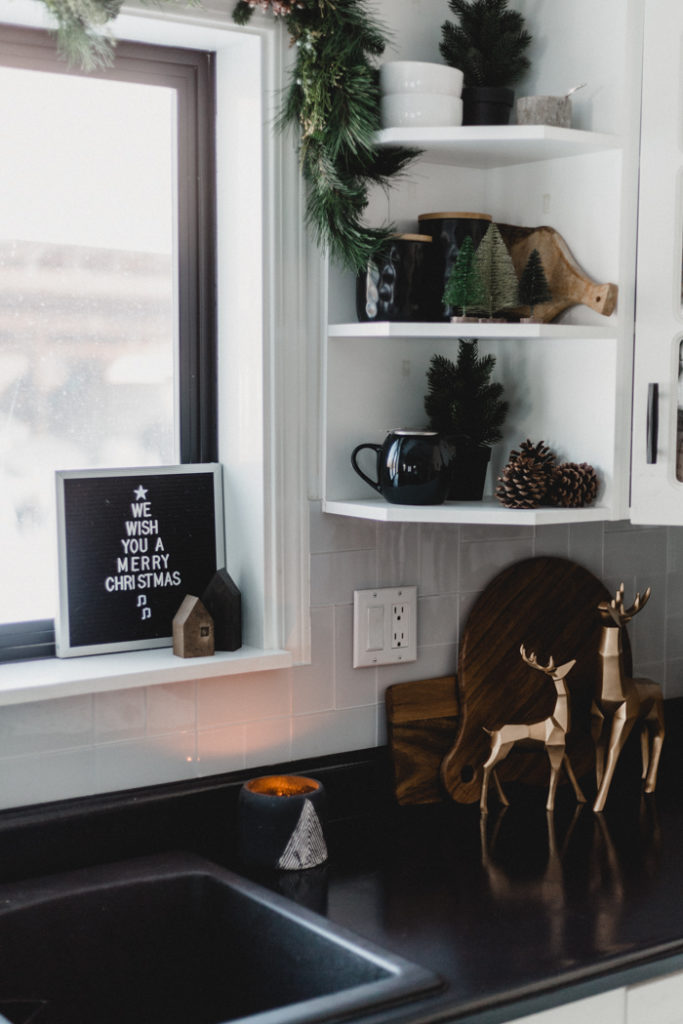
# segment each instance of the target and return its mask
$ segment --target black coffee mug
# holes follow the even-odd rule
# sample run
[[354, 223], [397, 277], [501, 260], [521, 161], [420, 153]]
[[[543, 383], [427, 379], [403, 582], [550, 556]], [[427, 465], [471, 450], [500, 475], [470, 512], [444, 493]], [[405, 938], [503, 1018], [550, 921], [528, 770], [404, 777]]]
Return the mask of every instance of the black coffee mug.
[[[359, 476], [390, 503], [416, 505], [440, 504], [445, 501], [450, 483], [449, 467], [452, 456], [452, 448], [438, 432], [397, 429], [389, 433], [382, 444], [362, 443], [353, 450], [351, 457], [352, 466]], [[374, 450], [377, 460], [377, 477], [374, 481], [358, 466], [357, 456], [364, 449]]]

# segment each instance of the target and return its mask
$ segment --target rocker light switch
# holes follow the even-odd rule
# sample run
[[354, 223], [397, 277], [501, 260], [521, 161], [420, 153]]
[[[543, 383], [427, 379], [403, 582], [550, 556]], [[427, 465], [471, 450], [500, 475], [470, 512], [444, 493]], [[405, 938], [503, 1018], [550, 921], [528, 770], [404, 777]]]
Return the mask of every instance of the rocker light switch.
[[353, 664], [354, 668], [416, 661], [417, 588], [413, 586], [394, 588], [376, 588], [354, 592], [354, 643]]

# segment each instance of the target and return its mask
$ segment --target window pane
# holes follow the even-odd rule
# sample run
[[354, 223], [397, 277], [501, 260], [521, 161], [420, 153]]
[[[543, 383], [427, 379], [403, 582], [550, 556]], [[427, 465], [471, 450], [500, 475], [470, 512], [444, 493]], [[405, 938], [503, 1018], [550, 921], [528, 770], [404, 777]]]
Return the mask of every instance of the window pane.
[[54, 507], [54, 470], [179, 463], [176, 369], [177, 344], [175, 90], [164, 87], [12, 68], [0, 68], [0, 579], [13, 582], [0, 593], [0, 622], [52, 617], [56, 610], [56, 569]]

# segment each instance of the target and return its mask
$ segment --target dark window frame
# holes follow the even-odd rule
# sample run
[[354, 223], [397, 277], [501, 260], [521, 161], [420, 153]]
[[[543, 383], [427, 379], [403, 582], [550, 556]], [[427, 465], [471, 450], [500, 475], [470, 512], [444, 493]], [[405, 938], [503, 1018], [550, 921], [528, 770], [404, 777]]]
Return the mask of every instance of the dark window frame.
[[[114, 65], [86, 73], [90, 77], [166, 86], [176, 90], [178, 117], [178, 298], [180, 463], [217, 462], [217, 377], [215, 135], [215, 60], [212, 52], [123, 41], [116, 44]], [[2, 25], [0, 29], [0, 65], [72, 75], [85, 74], [69, 67], [56, 53], [54, 37], [46, 31]], [[32, 622], [0, 623], [0, 662], [55, 656], [53, 620], [37, 620]]]

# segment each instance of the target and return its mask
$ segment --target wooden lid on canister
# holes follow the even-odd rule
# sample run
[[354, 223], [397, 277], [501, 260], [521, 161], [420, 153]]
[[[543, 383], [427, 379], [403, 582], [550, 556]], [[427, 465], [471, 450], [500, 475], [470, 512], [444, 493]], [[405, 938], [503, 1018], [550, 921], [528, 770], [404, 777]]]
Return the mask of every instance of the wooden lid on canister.
[[418, 215], [418, 221], [437, 219], [467, 219], [492, 221], [492, 216], [488, 214], [476, 212], [432, 212]]

